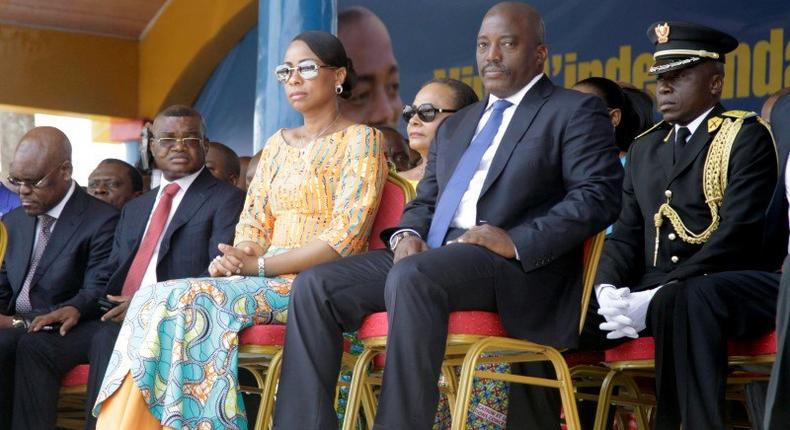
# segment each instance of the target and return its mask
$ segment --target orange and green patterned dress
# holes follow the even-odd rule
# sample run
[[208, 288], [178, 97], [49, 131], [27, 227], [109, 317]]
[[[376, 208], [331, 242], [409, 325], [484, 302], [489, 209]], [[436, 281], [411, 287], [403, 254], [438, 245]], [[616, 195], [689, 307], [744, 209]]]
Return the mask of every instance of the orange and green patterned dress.
[[[141, 288], [132, 299], [93, 412], [99, 416], [98, 428], [110, 429], [164, 427], [180, 429], [247, 429], [247, 422], [237, 380], [238, 332], [254, 323], [285, 323], [290, 289], [295, 274], [273, 277], [199, 278], [167, 281]], [[279, 132], [270, 138], [263, 150], [255, 177], [249, 188], [244, 209], [236, 229], [235, 243], [254, 241], [273, 255], [297, 248], [315, 240], [324, 241], [343, 257], [365, 251], [387, 172], [379, 131], [363, 125], [353, 125], [345, 129], [318, 139], [304, 149], [289, 146]]]

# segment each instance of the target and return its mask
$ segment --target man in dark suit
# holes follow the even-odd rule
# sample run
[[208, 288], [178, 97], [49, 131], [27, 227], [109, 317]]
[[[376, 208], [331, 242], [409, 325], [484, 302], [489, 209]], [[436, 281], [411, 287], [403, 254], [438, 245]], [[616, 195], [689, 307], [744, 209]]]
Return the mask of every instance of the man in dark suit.
[[764, 425], [765, 430], [778, 430], [786, 428], [790, 418], [790, 361], [788, 357], [790, 353], [790, 287], [790, 257], [787, 257], [788, 227], [788, 204], [787, 193], [790, 188], [788, 181], [787, 163], [790, 150], [790, 88], [785, 88], [777, 98], [769, 115], [780, 158], [780, 181], [771, 206], [780, 222], [776, 224], [771, 235], [779, 243], [772, 255], [786, 253], [779, 290], [777, 316], [777, 352], [768, 387]]
[[724, 429], [723, 416], [727, 340], [759, 336], [772, 328], [778, 280], [775, 263], [763, 258], [762, 248], [767, 209], [776, 184], [777, 158], [770, 132], [756, 113], [725, 110], [719, 102], [723, 83], [725, 54], [736, 48], [739, 42], [725, 33], [699, 25], [661, 21], [649, 27], [648, 36], [656, 46], [656, 63], [649, 71], [657, 76], [657, 101], [664, 120], [636, 139], [630, 150], [623, 190], [623, 209], [605, 245], [596, 279], [596, 313], [591, 311], [582, 347], [607, 347], [607, 340], [650, 334], [655, 338], [658, 412], [655, 428], [676, 430], [680, 426], [691, 429]]
[[89, 341], [97, 313], [96, 301], [104, 292], [104, 286], [109, 275], [103, 266], [110, 253], [113, 233], [118, 217], [117, 211], [111, 206], [88, 195], [72, 180], [71, 147], [69, 140], [60, 130], [50, 127], [37, 127], [25, 134], [15, 152], [10, 171], [9, 182], [18, 187], [22, 206], [6, 214], [2, 219], [9, 233], [8, 247], [0, 273], [0, 428], [11, 428], [13, 415], [14, 428], [42, 428], [20, 425], [26, 409], [36, 405], [22, 405], [21, 394], [31, 389], [53, 389], [57, 396], [57, 387], [44, 387], [39, 374], [29, 372], [23, 366], [30, 358], [29, 352], [33, 343], [46, 350], [57, 351], [57, 361], [52, 365], [62, 368], [64, 372], [87, 357], [85, 351], [71, 345]]
[[542, 72], [547, 55], [542, 18], [528, 4], [501, 3], [488, 10], [477, 37], [477, 63], [489, 98], [453, 115], [442, 124], [431, 147], [425, 177], [419, 184], [417, 197], [406, 207], [399, 226], [382, 234], [392, 251], [377, 251], [316, 267], [299, 275], [293, 287], [274, 424], [277, 429], [335, 428], [336, 418], [332, 405], [342, 349], [342, 332], [356, 330], [366, 314], [386, 310], [389, 315], [387, 358], [376, 423], [376, 429], [430, 429], [438, 400], [438, 379], [447, 336], [448, 312], [470, 309], [498, 311], [507, 330], [514, 336], [559, 347], [577, 345], [583, 241], [606, 228], [618, 213], [622, 176], [606, 111], [600, 99], [554, 86]]
[[[140, 286], [172, 279], [208, 276], [208, 265], [219, 253], [218, 244], [232, 242], [235, 227], [244, 202], [244, 193], [232, 185], [214, 177], [206, 164], [209, 147], [200, 113], [188, 107], [175, 105], [166, 109], [157, 116], [152, 127], [153, 138], [152, 151], [156, 164], [163, 173], [159, 187], [129, 203], [121, 215], [109, 263], [113, 274], [108, 285], [108, 299], [121, 303], [101, 317], [106, 322], [95, 336], [91, 350], [91, 370], [88, 389], [87, 409], [91, 410], [99, 389], [132, 294]], [[147, 261], [141, 262], [146, 235], [151, 231], [154, 213], [170, 184], [178, 184], [180, 188], [173, 198], [167, 222], [162, 230], [155, 253]], [[86, 426], [89, 430], [96, 422], [90, 415]], [[144, 274], [140, 280], [140, 269]]]

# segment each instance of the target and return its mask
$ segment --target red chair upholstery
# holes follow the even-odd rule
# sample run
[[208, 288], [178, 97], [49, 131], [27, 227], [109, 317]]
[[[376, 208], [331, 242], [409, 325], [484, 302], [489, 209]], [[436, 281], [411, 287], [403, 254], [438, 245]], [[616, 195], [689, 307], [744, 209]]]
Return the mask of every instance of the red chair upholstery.
[[776, 353], [776, 332], [774, 331], [755, 339], [746, 341], [733, 341], [728, 343], [728, 356], [754, 356], [774, 354]]
[[[654, 359], [655, 349], [654, 339], [651, 337], [641, 337], [637, 339], [629, 341], [619, 346], [605, 352], [605, 361], [609, 362], [650, 360]], [[776, 331], [752, 340], [742, 341], [732, 341], [728, 342], [728, 356], [752, 356], [776, 354]]]
[[[499, 316], [495, 313], [480, 311], [459, 311], [457, 312], [451, 312], [449, 317], [448, 334], [454, 335], [507, 336]], [[377, 337], [382, 337], [387, 336], [388, 328], [387, 312], [379, 312], [370, 315], [365, 318], [357, 334], [361, 340]], [[373, 361], [376, 368], [384, 368], [386, 354], [383, 353], [376, 356]]]
[[[462, 334], [486, 336], [508, 336], [497, 313], [478, 311], [459, 311], [450, 313], [448, 329], [448, 334]], [[388, 328], [387, 316], [387, 312], [380, 312], [369, 315], [365, 318], [359, 330], [359, 339], [365, 339], [375, 337], [386, 336]]]
[[393, 226], [398, 225], [405, 203], [410, 199], [403, 187], [389, 180], [385, 183], [379, 208], [374, 221], [369, 241], [369, 250], [385, 249], [386, 247], [380, 237], [382, 231]]
[[239, 332], [239, 345], [284, 345], [285, 329], [285, 325], [254, 325]]
[[87, 385], [90, 366], [87, 364], [81, 364], [71, 369], [64, 377], [61, 382], [62, 387], [73, 387]]

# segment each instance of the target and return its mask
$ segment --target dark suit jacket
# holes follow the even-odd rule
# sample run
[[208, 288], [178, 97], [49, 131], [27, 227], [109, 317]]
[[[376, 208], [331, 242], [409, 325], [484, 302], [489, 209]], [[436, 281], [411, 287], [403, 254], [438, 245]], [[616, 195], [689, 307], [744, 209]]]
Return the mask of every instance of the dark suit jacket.
[[[529, 284], [505, 281], [496, 287], [498, 308], [505, 327], [514, 336], [558, 346], [574, 346], [577, 340], [581, 294], [582, 244], [586, 239], [603, 230], [616, 218], [620, 205], [623, 171], [618, 159], [613, 132], [605, 107], [599, 98], [556, 87], [544, 75], [527, 94], [517, 108], [493, 159], [477, 204], [477, 220], [506, 230], [516, 245], [523, 270], [531, 276]], [[464, 151], [471, 141], [487, 104], [485, 100], [460, 111], [443, 122], [431, 147], [425, 174], [417, 189], [417, 197], [406, 207], [399, 227], [382, 232], [385, 243], [394, 230], [410, 227], [426, 238], [435, 206]]]
[[[52, 232], [34, 276], [30, 291], [33, 314], [42, 314], [67, 305], [74, 306], [80, 310], [83, 319], [95, 316], [96, 305], [95, 300], [102, 295], [109, 275], [104, 268], [105, 261], [111, 252], [113, 234], [118, 218], [117, 209], [87, 194], [80, 186], [76, 185], [74, 192], [66, 204]], [[9, 234], [8, 248], [0, 273], [0, 313], [11, 315], [15, 313], [15, 303], [27, 273], [31, 258], [36, 231], [36, 218], [29, 216], [19, 207], [5, 215], [3, 219]]]
[[779, 180], [776, 187], [767, 213], [766, 226], [764, 238], [764, 255], [763, 259], [769, 269], [777, 269], [781, 267], [783, 259], [787, 254], [788, 236], [790, 232], [788, 226], [788, 204], [785, 186], [785, 172], [790, 151], [790, 95], [784, 95], [777, 100], [771, 112], [771, 127], [776, 144], [779, 162]]
[[[206, 275], [209, 262], [219, 253], [217, 247], [219, 243], [233, 244], [234, 231], [244, 200], [244, 193], [237, 188], [215, 179], [208, 170], [204, 169], [190, 186], [184, 196], [164, 234], [158, 255], [156, 272], [158, 281], [201, 276]], [[110, 257], [107, 262], [107, 271], [112, 274], [107, 285], [108, 294], [119, 295], [131, 264], [142, 240], [148, 220], [153, 210], [158, 187], [129, 202], [124, 206], [117, 227]]]
[[673, 166], [674, 132], [671, 125], [662, 122], [631, 145], [626, 166], [626, 174], [623, 190], [623, 209], [611, 235], [607, 238], [595, 283], [609, 283], [619, 287], [645, 289], [677, 279], [724, 271], [765, 268], [765, 262], [760, 260], [766, 210], [777, 182], [777, 158], [768, 129], [754, 117], [746, 119], [732, 147], [728, 170], [728, 182], [722, 205], [719, 210], [720, 225], [705, 244], [697, 245], [682, 241], [666, 218], [659, 234], [659, 249], [657, 265], [653, 264], [656, 231], [652, 217], [666, 200], [665, 191], [672, 191], [671, 205], [680, 215], [686, 226], [694, 232], [701, 232], [711, 223], [711, 215], [703, 194], [702, 184], [703, 168], [710, 144], [720, 128], [710, 133], [707, 121], [713, 117], [726, 118], [723, 107], [718, 104], [687, 142], [677, 161]]

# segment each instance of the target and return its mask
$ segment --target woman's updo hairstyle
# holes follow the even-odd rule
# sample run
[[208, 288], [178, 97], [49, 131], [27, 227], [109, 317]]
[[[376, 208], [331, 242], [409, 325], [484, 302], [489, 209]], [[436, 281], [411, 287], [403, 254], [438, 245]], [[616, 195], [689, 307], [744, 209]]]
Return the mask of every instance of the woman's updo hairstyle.
[[338, 38], [329, 33], [320, 31], [307, 31], [296, 36], [292, 41], [303, 41], [318, 57], [325, 65], [329, 66], [346, 68], [347, 73], [345, 80], [342, 84], [343, 91], [338, 95], [346, 100], [351, 97], [352, 89], [358, 79], [351, 60], [347, 55], [344, 47]]

